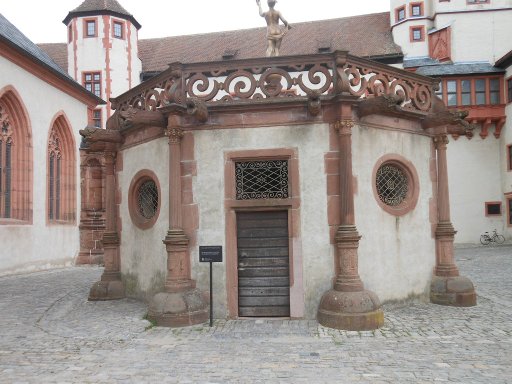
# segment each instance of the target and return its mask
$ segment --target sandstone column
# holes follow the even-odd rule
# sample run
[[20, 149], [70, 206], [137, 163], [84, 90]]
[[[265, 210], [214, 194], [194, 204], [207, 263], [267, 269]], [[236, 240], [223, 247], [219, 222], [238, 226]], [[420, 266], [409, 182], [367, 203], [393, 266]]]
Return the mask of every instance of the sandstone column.
[[340, 160], [340, 174], [341, 222], [336, 235], [336, 256], [339, 261], [339, 268], [333, 289], [325, 293], [322, 297], [317, 315], [319, 323], [327, 327], [350, 330], [370, 330], [375, 329], [383, 325], [384, 317], [379, 300], [376, 294], [366, 290], [358, 274], [358, 247], [360, 236], [355, 225], [354, 202], [351, 142], [351, 134], [354, 124], [353, 120], [342, 120], [335, 123], [334, 128], [339, 132]]
[[447, 158], [446, 154], [448, 139], [446, 135], [439, 135], [434, 138], [434, 144], [437, 152], [438, 204], [438, 224], [435, 232], [436, 240], [436, 264], [431, 285], [430, 298], [432, 303], [445, 305], [462, 306], [472, 306], [476, 305], [476, 295], [472, 281], [465, 277], [459, 276], [459, 272], [454, 260], [454, 237], [456, 233], [451, 222], [450, 215]]
[[196, 288], [196, 283], [191, 277], [190, 255], [188, 246], [189, 241], [182, 227], [181, 170], [181, 140], [183, 136], [183, 131], [177, 127], [177, 116], [170, 116], [166, 134], [169, 138], [169, 229], [163, 243], [165, 244], [168, 255], [167, 272], [167, 279], [165, 285], [165, 291], [155, 295], [149, 304], [148, 317], [161, 326], [177, 327], [193, 325], [206, 322], [208, 318], [208, 304], [205, 300], [200, 290]]
[[103, 235], [104, 259], [104, 271], [101, 277], [101, 281], [95, 283], [90, 290], [89, 300], [93, 301], [100, 300], [110, 300], [121, 299], [125, 297], [125, 291], [123, 282], [121, 281], [120, 264], [120, 252], [119, 248], [120, 242], [117, 230], [116, 186], [115, 173], [115, 168], [116, 152], [107, 150], [104, 155], [105, 159], [106, 187], [106, 229]]

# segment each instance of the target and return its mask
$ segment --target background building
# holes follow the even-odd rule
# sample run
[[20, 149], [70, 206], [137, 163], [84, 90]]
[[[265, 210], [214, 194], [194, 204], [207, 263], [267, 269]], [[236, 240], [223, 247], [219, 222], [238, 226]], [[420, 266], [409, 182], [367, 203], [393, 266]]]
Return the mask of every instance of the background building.
[[[4, 237], [8, 256], [0, 266], [2, 273], [76, 259], [82, 263], [99, 262], [103, 254], [103, 233], [106, 229], [107, 164], [102, 151], [78, 151], [78, 130], [88, 125], [104, 127], [115, 110], [108, 100], [136, 87], [143, 80], [157, 81], [155, 76], [168, 69], [170, 62], [199, 63], [209, 70], [220, 68], [232, 61], [260, 58], [265, 54], [265, 28], [206, 34], [138, 40], [137, 32], [141, 25], [117, 0], [99, 1], [87, 0], [66, 15], [67, 43], [39, 44], [40, 50], [18, 33], [4, 33], [3, 67], [11, 70], [13, 59], [8, 55], [19, 50], [32, 60], [29, 67], [18, 65], [19, 76], [0, 77], [0, 90], [16, 89], [25, 106], [25, 121], [36, 121], [46, 128], [37, 130], [37, 135], [47, 135], [48, 139], [33, 141], [33, 155], [27, 149], [23, 159], [37, 159], [24, 175], [19, 202], [26, 207], [16, 212], [24, 226], [7, 218], [4, 202], [0, 232]], [[507, 116], [511, 111], [512, 91], [510, 42], [512, 6], [507, 0], [474, 1], [458, 0], [399, 1], [391, 0], [390, 12], [295, 24], [283, 43], [280, 55], [287, 56], [330, 54], [339, 50], [370, 60], [385, 74], [392, 70], [379, 65], [386, 64], [420, 74], [442, 78], [437, 93], [451, 109], [469, 110], [466, 120], [475, 126], [471, 140], [453, 130], [448, 148], [452, 221], [458, 233], [454, 241], [477, 243], [482, 232], [496, 228], [510, 239], [512, 232], [512, 137]], [[432, 148], [422, 141], [419, 121], [408, 124], [406, 119], [399, 124], [378, 122], [379, 130], [373, 135], [355, 133], [354, 176], [358, 181], [355, 200], [356, 209], [360, 212], [367, 206], [368, 215], [358, 214], [360, 232], [374, 240], [361, 243], [363, 280], [385, 300], [400, 298], [403, 293], [422, 294], [428, 284], [430, 270], [434, 264], [434, 230], [431, 222], [434, 181], [430, 179]], [[146, 129], [147, 137], [133, 137], [133, 148], [125, 147], [127, 163], [119, 163], [119, 194], [123, 231], [122, 246], [133, 249], [132, 255], [123, 255], [123, 276], [132, 295], [150, 295], [164, 283], [166, 255], [161, 243], [169, 218], [164, 211], [153, 229], [138, 228], [130, 214], [127, 197], [134, 177], [152, 161], [144, 144], [154, 156], [167, 156], [166, 139], [154, 140]], [[407, 216], [398, 225], [395, 216], [386, 214], [373, 201], [373, 193], [364, 186], [372, 183], [373, 161], [389, 151], [413, 159], [423, 186], [415, 214]], [[193, 247], [216, 238], [214, 224], [224, 220], [214, 204], [221, 198], [204, 185], [223, 177], [213, 162], [198, 162], [184, 181], [195, 194], [196, 200], [187, 200], [186, 225], [194, 226], [200, 216], [203, 227], [192, 240]], [[326, 201], [325, 210], [310, 212], [312, 216], [325, 215], [312, 222], [328, 228], [304, 247], [334, 253], [334, 234], [338, 223], [329, 215], [339, 203], [339, 195], [332, 193], [321, 198], [311, 193], [306, 199]], [[245, 131], [250, 146], [234, 145], [229, 138], [209, 137], [213, 132], [204, 131], [193, 144], [197, 157], [209, 153], [211, 144], [232, 152], [238, 149], [255, 150], [280, 141], [258, 137], [266, 128], [260, 128], [259, 134]], [[59, 201], [67, 201], [56, 213], [56, 184], [49, 145], [53, 125], [68, 135], [52, 143], [65, 143], [68, 149], [66, 159], [74, 158], [74, 163], [60, 163], [69, 179], [59, 178]], [[41, 98], [20, 90], [43, 89], [30, 72], [41, 65], [74, 91], [59, 92], [59, 99], [52, 97]], [[322, 187], [340, 175], [330, 174], [329, 145], [329, 126], [318, 126], [319, 147], [325, 152], [324, 163], [301, 171]], [[399, 280], [413, 259], [407, 259], [415, 250], [402, 246], [417, 244], [417, 230], [424, 235], [422, 250], [429, 259], [420, 265], [417, 280]], [[297, 317], [315, 312], [315, 301], [304, 301], [303, 291], [292, 290], [292, 311]], [[388, 238], [394, 239], [388, 250], [393, 257], [387, 268], [377, 268], [369, 255], [378, 254]], [[169, 176], [162, 163], [152, 174], [141, 174], [141, 181], [152, 179], [156, 175], [161, 187], [160, 196], [166, 196]], [[326, 289], [329, 285], [314, 278], [314, 273], [303, 281], [309, 295]], [[38, 244], [49, 236], [60, 244], [53, 251], [38, 252]], [[373, 226], [376, 215], [393, 228], [391, 238]], [[154, 247], [156, 260], [144, 264], [137, 253]], [[319, 260], [304, 257], [304, 263], [293, 270], [300, 273]], [[382, 274], [386, 272], [397, 274], [395, 280], [406, 285], [393, 286]], [[292, 137], [292, 128], [281, 126], [279, 138]], [[199, 215], [199, 197], [211, 216]], [[387, 123], [397, 132], [379, 137]], [[55, 225], [50, 217], [58, 214], [66, 223]], [[307, 153], [309, 147], [298, 142], [296, 147]], [[207, 272], [199, 267], [194, 272], [196, 278]], [[377, 144], [389, 147], [387, 152], [370, 146]], [[19, 247], [19, 238], [31, 239], [23, 247]], [[34, 195], [34, 188], [47, 185], [46, 189]], [[11, 100], [14, 93], [4, 92], [4, 100]], [[323, 262], [327, 272], [333, 255]], [[399, 129], [416, 131], [414, 135], [406, 135]], [[33, 130], [24, 134], [28, 139], [36, 136]], [[30, 127], [20, 116], [18, 125]], [[229, 311], [230, 299], [221, 304]], [[6, 19], [2, 25], [14, 28]], [[154, 231], [154, 241], [147, 240]], [[103, 107], [99, 98], [108, 101]], [[21, 49], [15, 44], [23, 40]]]

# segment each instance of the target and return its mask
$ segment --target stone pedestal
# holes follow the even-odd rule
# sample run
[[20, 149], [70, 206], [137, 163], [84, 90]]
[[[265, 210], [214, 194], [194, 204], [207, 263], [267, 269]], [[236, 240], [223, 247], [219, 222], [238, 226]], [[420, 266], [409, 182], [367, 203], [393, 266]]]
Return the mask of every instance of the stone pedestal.
[[332, 289], [327, 292], [322, 296], [317, 315], [318, 322], [322, 325], [331, 328], [358, 331], [374, 330], [382, 326], [384, 322], [384, 316], [379, 299], [375, 293], [364, 289], [364, 286], [358, 274], [357, 248], [360, 237], [355, 226], [340, 226], [336, 236], [340, 270]]
[[120, 242], [119, 235], [117, 231], [117, 212], [115, 196], [116, 181], [115, 176], [115, 167], [116, 151], [105, 151], [106, 175], [106, 229], [103, 234], [104, 260], [104, 271], [100, 281], [93, 284], [90, 290], [89, 301], [119, 300], [125, 297], [125, 290], [124, 285], [121, 279], [120, 266]]
[[191, 272], [189, 248], [189, 240], [182, 228], [182, 208], [181, 159], [181, 140], [183, 136], [183, 131], [177, 127], [179, 120], [178, 116], [171, 115], [168, 120], [169, 124], [166, 134], [169, 138], [169, 229], [163, 242], [165, 245], [168, 256], [167, 263], [167, 276], [164, 292], [157, 293], [151, 300], [148, 309], [148, 318], [160, 326], [175, 327], [189, 326], [206, 322], [209, 316], [209, 305], [200, 290], [196, 288], [196, 283], [191, 277]]
[[148, 309], [148, 318], [160, 326], [175, 327], [189, 326], [206, 322], [209, 317], [209, 305], [201, 291], [196, 288], [195, 281], [190, 278], [190, 261], [188, 249], [188, 240], [182, 230], [170, 230], [164, 240], [168, 254], [168, 274], [165, 286], [165, 291], [156, 294], [150, 302]]
[[79, 225], [80, 237], [80, 251], [75, 262], [76, 265], [103, 264], [104, 260], [104, 251], [102, 242], [103, 234], [106, 228], [105, 221], [101, 212], [93, 211], [87, 211], [82, 213], [83, 216]]
[[454, 253], [454, 238], [456, 233], [450, 220], [450, 213], [448, 180], [447, 161], [446, 154], [448, 139], [446, 135], [442, 135], [434, 137], [434, 143], [437, 153], [438, 193], [438, 222], [435, 233], [436, 241], [436, 264], [430, 290], [430, 301], [435, 304], [455, 306], [472, 306], [476, 305], [477, 297], [473, 284], [470, 279], [460, 276], [455, 262]]

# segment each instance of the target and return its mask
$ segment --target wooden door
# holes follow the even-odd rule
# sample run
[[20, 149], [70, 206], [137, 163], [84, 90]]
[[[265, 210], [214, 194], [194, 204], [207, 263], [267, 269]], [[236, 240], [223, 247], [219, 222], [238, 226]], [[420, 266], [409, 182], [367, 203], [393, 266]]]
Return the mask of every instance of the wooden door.
[[290, 294], [288, 235], [288, 211], [270, 211], [268, 212], [237, 212], [238, 275], [238, 294], [239, 316], [246, 317], [286, 317], [290, 315]]

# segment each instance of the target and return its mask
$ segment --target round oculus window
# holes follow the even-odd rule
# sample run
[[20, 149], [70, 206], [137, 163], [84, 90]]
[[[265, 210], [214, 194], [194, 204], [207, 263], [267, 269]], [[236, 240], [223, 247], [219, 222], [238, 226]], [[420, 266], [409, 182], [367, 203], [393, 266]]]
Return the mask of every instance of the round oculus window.
[[377, 170], [376, 181], [377, 194], [381, 201], [389, 206], [396, 207], [403, 203], [407, 197], [409, 188], [409, 182], [407, 174], [404, 170], [394, 164], [384, 164]]
[[138, 211], [141, 216], [146, 219], [152, 219], [156, 215], [158, 208], [159, 199], [157, 186], [153, 180], [145, 180], [139, 187], [137, 191], [137, 205]]
[[419, 181], [417, 172], [413, 164], [402, 156], [397, 154], [389, 154], [380, 158], [375, 165], [373, 172], [373, 189], [374, 195], [379, 206], [385, 211], [396, 216], [401, 216], [409, 212], [414, 209], [417, 203], [419, 195]]
[[135, 175], [130, 185], [128, 194], [129, 212], [132, 220], [135, 225], [142, 229], [147, 229], [153, 226], [158, 218], [161, 202], [161, 196], [160, 187], [156, 176], [151, 170], [142, 170]]

